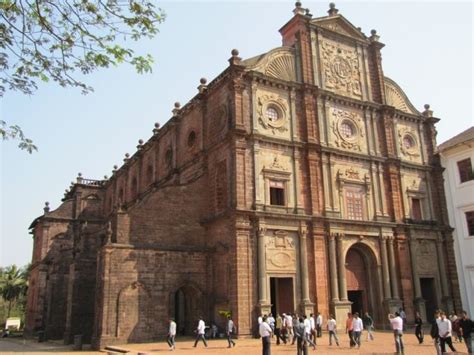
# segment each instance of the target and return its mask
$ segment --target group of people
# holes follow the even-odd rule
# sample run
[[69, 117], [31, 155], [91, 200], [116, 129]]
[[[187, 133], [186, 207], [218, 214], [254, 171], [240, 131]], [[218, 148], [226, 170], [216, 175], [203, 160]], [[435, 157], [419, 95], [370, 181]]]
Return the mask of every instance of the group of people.
[[[462, 311], [459, 318], [454, 313], [448, 318], [445, 312], [437, 310], [434, 315], [434, 319], [431, 325], [430, 334], [434, 341], [434, 345], [437, 353], [439, 355], [446, 353], [447, 345], [451, 351], [456, 352], [452, 339], [453, 331], [455, 331], [455, 337], [460, 342], [464, 342], [467, 349], [468, 354], [473, 354], [472, 338], [472, 334], [474, 326], [474, 322], [468, 317], [466, 311]], [[452, 326], [454, 322], [455, 327]]]
[[[207, 328], [203, 317], [199, 317], [197, 326], [195, 330], [196, 336], [194, 347], [197, 347], [198, 342], [202, 341], [205, 347], [208, 347], [205, 334]], [[228, 315], [226, 325], [226, 334], [229, 348], [237, 346], [233, 337], [236, 331], [236, 328], [231, 316]], [[177, 329], [177, 325], [174, 319], [169, 319], [169, 324], [167, 338], [167, 342], [171, 351], [176, 349], [175, 341]], [[215, 334], [217, 327], [213, 329], [211, 327], [211, 331]]]
[[[276, 336], [276, 345], [291, 343], [292, 345], [297, 344], [297, 355], [306, 355], [310, 345], [316, 350], [317, 338], [322, 336], [323, 318], [320, 313], [303, 316], [282, 313], [282, 315], [278, 314], [274, 317], [270, 314], [258, 317], [259, 332], [262, 342], [262, 355], [270, 355], [271, 339]], [[436, 310], [435, 317], [432, 323], [430, 334], [434, 341], [437, 355], [441, 355], [446, 352], [448, 346], [452, 352], [456, 351], [452, 340], [453, 330], [457, 341], [465, 343], [468, 353], [472, 355], [472, 334], [474, 323], [463, 310], [459, 317], [452, 315], [448, 318], [445, 312]], [[361, 347], [362, 330], [367, 330], [367, 341], [373, 341], [374, 321], [367, 311], [362, 318], [356, 312], [347, 314], [345, 330], [349, 338], [349, 347]], [[395, 346], [397, 354], [404, 354], [403, 332], [406, 328], [406, 314], [401, 308], [399, 311], [388, 315], [394, 337]], [[337, 333], [337, 322], [330, 314], [325, 325], [329, 336], [329, 345], [341, 345]], [[229, 348], [236, 346], [234, 338], [236, 327], [230, 315], [226, 322], [226, 335]], [[194, 344], [195, 348], [201, 340], [206, 348], [207, 345], [205, 334], [206, 327], [204, 320], [200, 317], [196, 329], [196, 339]], [[420, 345], [424, 342], [423, 323], [421, 315], [417, 312], [415, 316], [415, 334]], [[177, 326], [174, 320], [170, 318], [167, 341], [171, 351], [175, 349], [175, 339]]]

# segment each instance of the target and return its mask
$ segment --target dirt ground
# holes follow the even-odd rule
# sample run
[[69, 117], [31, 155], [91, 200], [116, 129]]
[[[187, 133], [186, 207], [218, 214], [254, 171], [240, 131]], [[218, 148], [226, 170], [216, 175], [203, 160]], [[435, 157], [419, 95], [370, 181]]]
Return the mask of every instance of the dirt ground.
[[[360, 349], [350, 349], [346, 334], [339, 334], [340, 346], [329, 346], [327, 333], [323, 333], [323, 337], [317, 339], [318, 346], [315, 352], [312, 348], [308, 351], [308, 355], [315, 354], [394, 354], [394, 345], [392, 333], [386, 332], [375, 332], [375, 341], [367, 342], [365, 332], [362, 338], [363, 342]], [[257, 355], [261, 354], [261, 341], [257, 339], [237, 339], [235, 348], [228, 348], [226, 339], [209, 340], [207, 349], [201, 342], [196, 348], [192, 347], [194, 342], [191, 338], [181, 339], [177, 338], [175, 354], [204, 355], [217, 354], [221, 355], [230, 354]], [[37, 354], [98, 355], [104, 354], [104, 352], [84, 351], [72, 351], [71, 347], [52, 342], [44, 343], [37, 343], [20, 339], [0, 339], [0, 355], [15, 354]], [[429, 355], [436, 354], [431, 338], [427, 335], [425, 344], [419, 345], [412, 331], [404, 335], [405, 355]], [[147, 354], [164, 353], [171, 353], [166, 342], [140, 344], [125, 344], [117, 346], [129, 350], [131, 354], [143, 353]], [[296, 345], [283, 345], [277, 346], [273, 339], [271, 350], [272, 355], [296, 354]], [[453, 343], [459, 354], [467, 354], [465, 344]]]

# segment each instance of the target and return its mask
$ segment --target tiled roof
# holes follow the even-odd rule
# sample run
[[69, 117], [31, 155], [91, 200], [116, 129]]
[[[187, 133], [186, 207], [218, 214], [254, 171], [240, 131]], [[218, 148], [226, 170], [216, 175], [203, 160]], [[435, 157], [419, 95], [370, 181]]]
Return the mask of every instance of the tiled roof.
[[441, 151], [446, 150], [453, 147], [468, 141], [473, 140], [474, 140], [474, 126], [473, 126], [468, 129], [451, 138], [438, 146], [438, 150]]

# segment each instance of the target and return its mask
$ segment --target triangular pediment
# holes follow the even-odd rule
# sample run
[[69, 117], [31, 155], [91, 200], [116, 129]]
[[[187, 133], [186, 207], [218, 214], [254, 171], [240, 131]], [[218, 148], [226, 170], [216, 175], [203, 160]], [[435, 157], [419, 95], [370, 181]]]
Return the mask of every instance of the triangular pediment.
[[365, 41], [369, 40], [362, 32], [346, 19], [341, 15], [336, 15], [334, 16], [329, 16], [325, 17], [317, 18], [311, 21], [311, 23], [326, 30], [359, 40]]

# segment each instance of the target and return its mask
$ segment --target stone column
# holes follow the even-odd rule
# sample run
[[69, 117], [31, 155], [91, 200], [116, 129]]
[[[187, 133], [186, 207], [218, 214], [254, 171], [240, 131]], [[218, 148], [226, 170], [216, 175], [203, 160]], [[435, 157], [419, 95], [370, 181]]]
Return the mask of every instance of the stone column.
[[445, 298], [449, 297], [449, 292], [448, 283], [446, 275], [447, 275], [447, 271], [445, 263], [445, 256], [443, 250], [443, 241], [440, 236], [436, 241], [437, 251], [437, 258], [439, 262], [439, 271], [441, 283], [442, 292], [443, 298]]
[[304, 303], [308, 303], [310, 301], [309, 297], [308, 274], [307, 250], [306, 242], [307, 240], [307, 230], [305, 226], [301, 226], [299, 235], [300, 237], [299, 243], [300, 247], [300, 260], [301, 276], [302, 294], [302, 298]]
[[259, 298], [259, 304], [267, 304], [266, 286], [266, 282], [265, 251], [265, 238], [266, 228], [261, 226], [260, 226], [258, 230], [258, 276], [259, 284], [258, 282]]
[[346, 301], [348, 300], [347, 296], [346, 273], [345, 260], [345, 256], [343, 253], [343, 241], [344, 235], [342, 234], [338, 234], [337, 237], [338, 260], [339, 282], [339, 290], [340, 300], [342, 301]]
[[382, 236], [380, 241], [381, 249], [382, 268], [383, 282], [384, 298], [387, 299], [391, 299], [392, 295], [391, 296], [390, 283], [389, 270], [387, 253], [387, 249], [386, 242], [387, 236]]
[[415, 301], [416, 310], [419, 312], [423, 320], [427, 321], [426, 313], [426, 309], [424, 300], [422, 296], [421, 289], [420, 281], [417, 268], [417, 264], [416, 260], [417, 256], [417, 240], [410, 230], [410, 236], [409, 243], [411, 264]]
[[396, 270], [395, 256], [394, 249], [394, 238], [395, 237], [391, 236], [388, 239], [388, 247], [389, 267], [390, 279], [391, 283], [392, 293], [393, 298], [398, 300], [399, 298], [398, 281]]
[[336, 248], [336, 244], [335, 240], [336, 236], [334, 233], [329, 233], [329, 259], [330, 257], [329, 263], [330, 279], [331, 291], [332, 301], [334, 302], [339, 301], [338, 279], [337, 274], [337, 265]]

